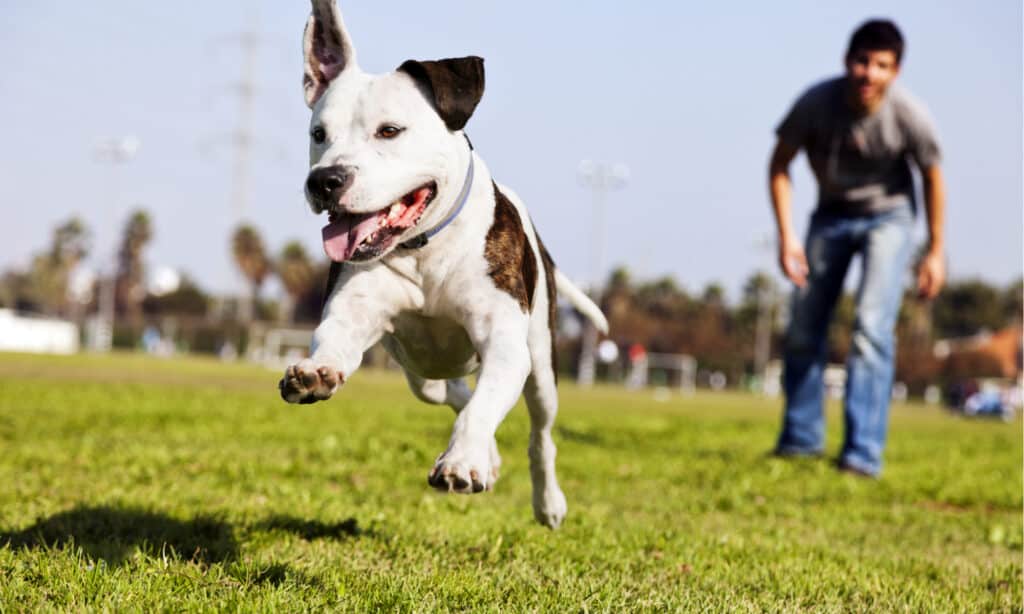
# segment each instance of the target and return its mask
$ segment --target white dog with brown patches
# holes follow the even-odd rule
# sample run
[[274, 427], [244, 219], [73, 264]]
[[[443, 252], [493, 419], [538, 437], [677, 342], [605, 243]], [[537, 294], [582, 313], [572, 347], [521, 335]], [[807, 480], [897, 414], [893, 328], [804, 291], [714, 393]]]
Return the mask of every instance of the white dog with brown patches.
[[[603, 331], [608, 325], [597, 306], [555, 269], [520, 200], [510, 190], [497, 184], [462, 132], [484, 91], [483, 59], [477, 57], [405, 62], [394, 73], [369, 75], [357, 67], [354, 49], [333, 0], [314, 0], [304, 36], [306, 102], [312, 108], [310, 158], [306, 195], [313, 212], [328, 214], [329, 223], [323, 230], [324, 249], [333, 262], [323, 318], [314, 335], [310, 358], [288, 368], [279, 386], [282, 397], [290, 403], [307, 403], [328, 399], [359, 366], [365, 351], [378, 340], [403, 367], [413, 393], [427, 403], [451, 405], [457, 414], [449, 443], [429, 473], [428, 484], [445, 491], [472, 493], [492, 489], [501, 463], [494, 438], [497, 427], [524, 392], [531, 421], [529, 453], [535, 519], [550, 527], [558, 527], [566, 513], [566, 501], [555, 476], [555, 447], [550, 434], [558, 407], [554, 358], [555, 290], [559, 291]], [[475, 391], [461, 378], [479, 369]]]

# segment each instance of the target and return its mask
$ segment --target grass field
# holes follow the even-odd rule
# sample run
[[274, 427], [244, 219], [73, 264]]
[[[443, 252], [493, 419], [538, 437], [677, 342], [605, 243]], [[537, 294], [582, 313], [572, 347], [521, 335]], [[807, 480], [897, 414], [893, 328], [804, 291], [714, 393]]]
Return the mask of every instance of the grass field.
[[[453, 414], [415, 401], [396, 373], [361, 371], [328, 404], [289, 406], [277, 399], [277, 373], [195, 359], [166, 361], [130, 356], [60, 358], [0, 355], [0, 612], [45, 610], [472, 611], [1017, 611], [1022, 600], [1022, 423], [974, 422], [918, 405], [895, 406], [885, 475], [878, 483], [836, 473], [827, 461], [783, 461], [767, 457], [778, 423], [778, 402], [740, 394], [705, 394], [659, 402], [650, 395], [600, 387], [586, 392], [564, 384], [557, 432], [560, 478], [571, 508], [561, 531], [546, 530], [532, 520], [526, 456], [527, 417], [520, 405], [497, 433], [505, 464], [495, 492], [472, 496], [440, 495], [426, 486], [427, 470], [447, 442]], [[830, 409], [829, 451], [837, 450], [841, 419]]]

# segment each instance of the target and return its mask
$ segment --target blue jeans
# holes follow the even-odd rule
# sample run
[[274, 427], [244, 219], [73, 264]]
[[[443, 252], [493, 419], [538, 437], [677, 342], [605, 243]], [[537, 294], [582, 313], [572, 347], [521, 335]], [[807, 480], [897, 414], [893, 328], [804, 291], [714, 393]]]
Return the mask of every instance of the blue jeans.
[[824, 369], [827, 351], [828, 327], [848, 269], [853, 257], [861, 254], [863, 274], [856, 295], [856, 317], [847, 363], [847, 377], [844, 403], [845, 419], [845, 436], [839, 462], [873, 475], [880, 473], [886, 437], [894, 367], [895, 327], [913, 248], [912, 239], [914, 216], [908, 205], [895, 210], [864, 216], [846, 216], [817, 212], [812, 218], [806, 241], [806, 252], [809, 268], [808, 283], [794, 292], [789, 326], [786, 338], [783, 382], [786, 398], [784, 420], [776, 451], [785, 454], [821, 454], [824, 446]]

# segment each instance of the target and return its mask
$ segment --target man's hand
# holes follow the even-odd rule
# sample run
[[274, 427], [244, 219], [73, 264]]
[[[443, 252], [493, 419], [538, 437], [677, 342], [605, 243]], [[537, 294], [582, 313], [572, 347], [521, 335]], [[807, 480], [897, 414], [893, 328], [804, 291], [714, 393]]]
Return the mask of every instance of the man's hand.
[[803, 247], [794, 230], [791, 218], [791, 184], [788, 172], [788, 166], [797, 153], [799, 149], [779, 139], [772, 153], [769, 168], [769, 188], [773, 209], [778, 230], [779, 264], [785, 276], [800, 288], [806, 286], [809, 269]]
[[943, 255], [943, 247], [945, 207], [945, 192], [943, 176], [939, 165], [935, 165], [921, 169], [924, 185], [925, 209], [927, 215], [929, 238], [928, 251], [918, 265], [918, 293], [921, 298], [930, 300], [936, 297], [945, 282], [946, 273]]
[[917, 274], [918, 294], [920, 298], [930, 300], [936, 297], [944, 284], [946, 275], [945, 264], [941, 252], [928, 251], [919, 264]]
[[807, 277], [809, 270], [805, 253], [803, 247], [798, 240], [787, 239], [781, 239], [779, 243], [779, 263], [782, 270], [786, 277], [792, 281], [798, 287], [803, 288], [807, 282]]

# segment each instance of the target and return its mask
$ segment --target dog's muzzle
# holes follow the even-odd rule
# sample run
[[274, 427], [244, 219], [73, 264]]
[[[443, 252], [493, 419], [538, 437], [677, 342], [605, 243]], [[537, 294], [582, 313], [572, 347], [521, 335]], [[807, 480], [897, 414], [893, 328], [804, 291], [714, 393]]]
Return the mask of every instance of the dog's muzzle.
[[338, 205], [343, 194], [352, 185], [354, 174], [344, 166], [329, 166], [315, 169], [309, 173], [306, 183], [306, 191], [310, 198], [311, 202], [318, 211], [329, 210]]

